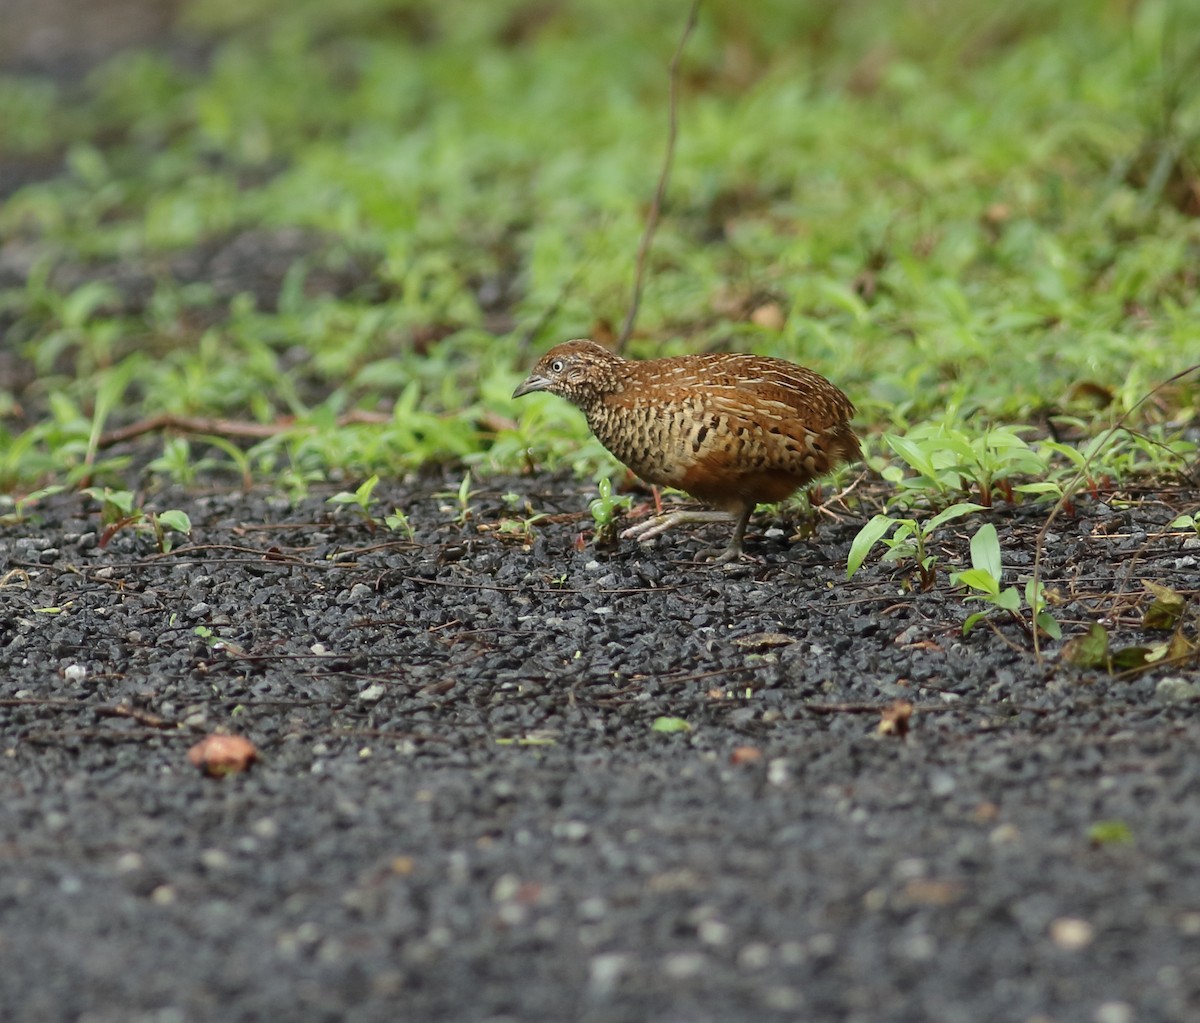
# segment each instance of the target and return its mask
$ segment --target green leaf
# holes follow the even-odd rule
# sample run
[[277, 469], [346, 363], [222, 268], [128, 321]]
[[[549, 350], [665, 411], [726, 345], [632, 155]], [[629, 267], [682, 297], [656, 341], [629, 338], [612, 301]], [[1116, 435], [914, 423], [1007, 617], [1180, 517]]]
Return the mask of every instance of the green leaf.
[[993, 523], [984, 523], [971, 539], [970, 547], [973, 566], [990, 574], [998, 585], [1002, 576], [1001, 554], [997, 532]]
[[365, 508], [369, 503], [372, 492], [379, 482], [379, 476], [374, 474], [362, 483], [355, 491], [355, 496], [359, 503]]
[[851, 578], [861, 566], [870, 550], [888, 531], [895, 524], [895, 520], [886, 514], [877, 514], [862, 527], [852, 542], [847, 562], [847, 579]]
[[949, 507], [940, 512], [924, 524], [923, 532], [927, 536], [944, 523], [976, 512], [984, 510], [984, 506], [971, 502], [960, 502]]
[[678, 733], [691, 731], [691, 726], [686, 720], [676, 717], [661, 716], [654, 719], [652, 726], [652, 731], [667, 734]]
[[1036, 616], [1036, 626], [1040, 629], [1047, 635], [1056, 640], [1060, 640], [1062, 636], [1061, 627], [1055, 618], [1048, 611], [1039, 611]]
[[937, 470], [931, 458], [919, 444], [905, 437], [891, 434], [884, 434], [883, 439], [893, 451], [920, 474], [932, 480], [937, 477]]
[[1141, 669], [1161, 658], [1166, 652], [1165, 643], [1158, 648], [1138, 645], [1121, 648], [1111, 653], [1110, 661], [1113, 671], [1127, 671]]
[[1018, 590], [1014, 587], [1008, 587], [998, 593], [992, 602], [1003, 609], [1013, 612], [1017, 612], [1020, 608], [1021, 600]]
[[1060, 497], [1063, 493], [1062, 488], [1059, 484], [1051, 482], [1037, 482], [1033, 483], [1020, 484], [1013, 487], [1014, 492], [1038, 495], [1045, 494], [1052, 494]]
[[1088, 828], [1088, 838], [1091, 843], [1098, 846], [1109, 845], [1125, 845], [1132, 844], [1134, 840], [1134, 834], [1129, 825], [1123, 821], [1117, 820], [1108, 820], [1095, 822]]
[[970, 614], [964, 622], [962, 632], [964, 636], [968, 635], [979, 622], [987, 617], [988, 612], [983, 611]]
[[1062, 648], [1063, 659], [1077, 667], [1094, 668], [1105, 666], [1108, 660], [1109, 636], [1106, 630], [1098, 624], [1093, 623], [1085, 634], [1067, 641]]
[[1154, 595], [1155, 599], [1143, 614], [1142, 627], [1149, 630], [1172, 630], [1182, 617], [1186, 608], [1186, 599], [1174, 589], [1146, 580], [1142, 580], [1144, 588]]
[[106, 512], [116, 512], [126, 516], [132, 513], [135, 496], [132, 491], [124, 490], [113, 490], [108, 487], [88, 487], [83, 490], [84, 494], [99, 502]]
[[164, 528], [169, 529], [185, 534], [190, 534], [192, 526], [189, 516], [181, 510], [171, 509], [160, 513], [157, 517], [158, 521]]
[[980, 591], [990, 597], [998, 595], [1000, 591], [999, 583], [991, 574], [982, 569], [974, 568], [952, 573], [951, 582], [956, 585], [965, 585]]

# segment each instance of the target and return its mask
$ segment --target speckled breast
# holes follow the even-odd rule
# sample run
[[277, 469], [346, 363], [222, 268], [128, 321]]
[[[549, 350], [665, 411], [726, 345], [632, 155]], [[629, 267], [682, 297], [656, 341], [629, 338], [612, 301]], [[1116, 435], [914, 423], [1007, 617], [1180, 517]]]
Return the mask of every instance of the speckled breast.
[[705, 430], [701, 410], [694, 405], [653, 403], [634, 403], [617, 407], [601, 405], [589, 411], [587, 415], [589, 426], [597, 438], [612, 454], [646, 482], [677, 487], [682, 483], [689, 465], [695, 459], [694, 448], [699, 433], [703, 443]]

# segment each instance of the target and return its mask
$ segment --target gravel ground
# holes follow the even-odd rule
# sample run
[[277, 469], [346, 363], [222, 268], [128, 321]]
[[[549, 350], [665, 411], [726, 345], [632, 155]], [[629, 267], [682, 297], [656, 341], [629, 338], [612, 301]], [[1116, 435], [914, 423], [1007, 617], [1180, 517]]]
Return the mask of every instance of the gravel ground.
[[[690, 563], [692, 553], [725, 537], [716, 527], [605, 553], [586, 543], [588, 487], [559, 478], [488, 480], [462, 524], [450, 477], [379, 487], [378, 508], [407, 507], [415, 538], [377, 530], [316, 496], [296, 505], [271, 495], [159, 493], [147, 505], [188, 511], [192, 538], [162, 556], [149, 532], [122, 528], [102, 547], [96, 507], [74, 495], [48, 499], [27, 522], [0, 527], [0, 1003], [5, 1021], [373, 1020], [658, 1021], [802, 1020], [1139, 1022], [1200, 1020], [1200, 690], [1195, 669], [1176, 666], [1121, 680], [1035, 657], [1015, 622], [960, 635], [968, 606], [944, 583], [929, 593], [909, 593], [902, 568], [875, 560], [847, 584], [844, 557], [860, 521], [824, 518], [815, 538], [789, 541], [791, 523], [759, 515], [747, 544], [757, 561], [724, 568]], [[1068, 634], [1103, 618], [1118, 646], [1141, 640], [1142, 578], [1200, 591], [1200, 548], [1166, 523], [1200, 496], [1178, 492], [1088, 504], [1053, 524], [1046, 571]], [[187, 761], [188, 748], [212, 731], [234, 731], [254, 741], [262, 757], [247, 773], [208, 779]], [[1015, 572], [1027, 572], [1045, 509], [999, 507], [992, 515]], [[900, 697], [915, 705], [907, 739], [880, 734], [881, 712]], [[962, 562], [967, 534], [946, 530], [942, 564]], [[521, 532], [523, 502], [549, 517]], [[657, 718], [684, 719], [690, 731], [655, 731]]]

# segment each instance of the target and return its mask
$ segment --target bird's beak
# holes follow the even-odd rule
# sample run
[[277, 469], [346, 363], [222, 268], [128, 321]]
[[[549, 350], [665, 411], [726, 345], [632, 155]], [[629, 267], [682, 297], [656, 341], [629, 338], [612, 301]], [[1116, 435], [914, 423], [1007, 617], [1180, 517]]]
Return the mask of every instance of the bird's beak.
[[515, 398], [534, 392], [547, 390], [550, 385], [550, 380], [545, 377], [535, 374], [531, 374], [522, 384], [517, 387], [513, 393], [512, 397]]

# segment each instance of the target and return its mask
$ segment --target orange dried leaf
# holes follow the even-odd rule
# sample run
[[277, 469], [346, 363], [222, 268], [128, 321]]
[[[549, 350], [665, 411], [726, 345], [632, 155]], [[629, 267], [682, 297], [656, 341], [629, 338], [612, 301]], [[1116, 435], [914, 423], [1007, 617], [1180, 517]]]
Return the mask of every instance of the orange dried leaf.
[[207, 737], [196, 744], [188, 751], [188, 761], [211, 777], [221, 777], [246, 771], [258, 757], [258, 751], [252, 742], [240, 736], [214, 734]]
[[910, 720], [913, 713], [913, 706], [910, 701], [898, 699], [883, 711], [881, 720], [878, 726], [879, 734], [903, 739], [908, 733]]

